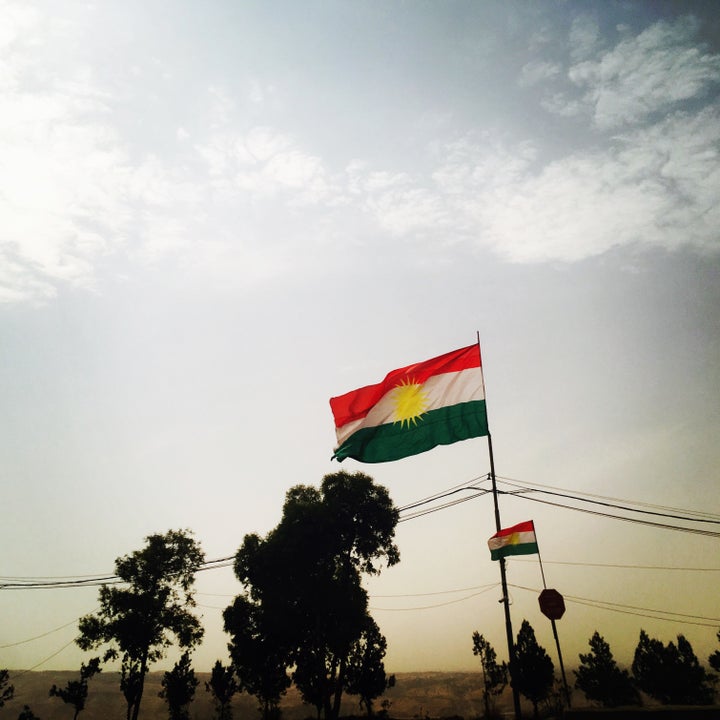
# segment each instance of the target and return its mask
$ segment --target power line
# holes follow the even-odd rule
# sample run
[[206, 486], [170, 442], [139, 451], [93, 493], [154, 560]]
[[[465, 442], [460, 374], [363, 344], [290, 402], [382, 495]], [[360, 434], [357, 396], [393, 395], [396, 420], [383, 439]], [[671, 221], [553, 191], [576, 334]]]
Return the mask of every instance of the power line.
[[[556, 561], [543, 559], [543, 564], [550, 564], [571, 566], [592, 567], [601, 567], [619, 569], [646, 570], [680, 571], [720, 572], [720, 567], [691, 567], [669, 566], [602, 563], [579, 562], [565, 561]], [[518, 557], [514, 557], [512, 562], [533, 563], [536, 561]]]
[[[720, 520], [720, 514], [670, 506], [654, 504], [643, 501], [628, 500], [604, 495], [574, 491], [575, 495], [570, 495], [578, 499], [589, 498], [595, 498], [606, 501], [611, 501], [617, 503], [629, 503], [641, 507], [653, 508], [657, 510], [668, 511], [701, 517], [705, 517]], [[501, 483], [520, 488], [538, 488], [555, 491], [561, 491], [572, 494], [573, 491], [566, 488], [559, 488], [543, 484], [524, 481], [522, 484], [519, 480], [497, 475], [496, 477]]]
[[[720, 532], [677, 525], [673, 525], [603, 512], [529, 496], [531, 492], [543, 493], [577, 501], [611, 507], [629, 512], [650, 514], [693, 522], [698, 521], [720, 524], [719, 516], [700, 512], [644, 503], [633, 503], [642, 506], [682, 512], [682, 516], [663, 512], [640, 510], [610, 501], [617, 499], [598, 495], [583, 494], [576, 495], [569, 492], [557, 492], [557, 488], [553, 490], [538, 489], [550, 487], [532, 483], [521, 485], [518, 481], [498, 476], [504, 484], [517, 488], [516, 492], [500, 490], [502, 494], [519, 497], [551, 506], [648, 526], [720, 538]], [[399, 514], [406, 513], [398, 522], [405, 522], [476, 499], [490, 493], [489, 489], [477, 487], [488, 480], [487, 476], [478, 476], [470, 480], [398, 508]], [[117, 575], [106, 574], [98, 575], [27, 577], [23, 578], [15, 576], [0, 577], [0, 590], [45, 589], [70, 589], [82, 587], [94, 587], [106, 584], [118, 584], [123, 582]], [[205, 562], [197, 571], [203, 571], [228, 567], [233, 564], [235, 556], [231, 555]], [[429, 508], [419, 509], [426, 505], [446, 498], [464, 491], [476, 491], [471, 495], [442, 503]], [[691, 515], [703, 516], [694, 519]], [[602, 498], [597, 500], [587, 498]]]
[[58, 650], [49, 656], [45, 658], [35, 665], [14, 675], [13, 673], [12, 678], [15, 679], [21, 677], [30, 672], [36, 669], [55, 657], [75, 642], [77, 638], [73, 638], [72, 640], [67, 643]]
[[718, 622], [706, 622], [685, 618], [691, 618], [694, 616], [684, 616], [680, 614], [661, 611], [656, 611], [659, 613], [663, 613], [667, 615], [675, 615], [678, 617], [664, 617], [660, 614], [654, 615], [647, 614], [647, 612], [655, 612], [651, 609], [646, 611], [633, 611], [633, 610], [610, 606], [602, 601], [590, 601], [570, 596], [566, 596], [570, 602], [598, 609], [606, 610], [623, 614], [670, 622], [681, 622], [683, 624], [715, 628], [718, 626]]
[[471, 490], [476, 491], [480, 489], [472, 484], [474, 483], [481, 484], [489, 479], [485, 476], [478, 476], [462, 483], [451, 487], [447, 489], [400, 507], [397, 509], [401, 513], [437, 499], [441, 499], [463, 490]]
[[421, 517], [447, 508], [452, 507], [477, 498], [492, 492], [489, 490], [481, 490], [481, 491], [467, 497], [454, 500], [435, 507], [413, 513], [405, 517], [401, 517], [398, 522], [403, 522]]
[[369, 609], [373, 611], [394, 612], [400, 612], [422, 610], [438, 608], [465, 601], [471, 599], [499, 586], [499, 583], [492, 583], [485, 587], [486, 588], [465, 597], [437, 604], [432, 605], [404, 608], [385, 608], [369, 607]]
[[0, 590], [45, 589], [76, 589], [86, 587], [96, 587], [107, 584], [121, 584], [123, 581], [117, 576], [108, 576], [87, 580], [67, 581], [19, 582], [0, 582]]
[[[720, 532], [677, 525], [673, 525], [603, 512], [528, 496], [528, 492], [545, 492], [537, 489], [519, 487], [518, 491], [506, 491], [500, 490], [499, 493], [511, 496], [521, 496], [526, 499], [543, 504], [598, 516], [654, 527], [714, 537], [720, 537]], [[410, 509], [448, 496], [463, 490], [480, 490], [473, 495], [436, 506], [401, 517], [399, 522], [415, 519], [477, 498], [489, 493], [489, 490], [471, 487], [457, 487], [448, 491], [404, 507]], [[591, 500], [581, 497], [568, 494], [548, 493], [575, 500], [628, 511], [629, 512], [646, 513], [694, 522], [698, 521], [715, 523], [720, 524], [720, 522], [712, 519], [701, 519], [672, 515], [650, 511], [638, 510], [624, 506], [601, 501]]]
[[[488, 585], [478, 585], [480, 586], [475, 586], [450, 590], [430, 592], [420, 593], [407, 593], [383, 595], [371, 594], [371, 598], [394, 598], [417, 597], [424, 597], [448, 594], [454, 594], [460, 592], [465, 592], [473, 590], [477, 590], [488, 587]], [[494, 583], [490, 585], [497, 585]]]
[[[563, 598], [569, 602], [620, 613], [635, 615], [648, 618], [673, 622], [679, 622], [710, 627], [717, 627], [720, 622], [720, 618], [712, 618], [704, 616], [686, 614], [625, 604], [567, 595], [563, 594]], [[540, 594], [539, 589], [510, 583], [510, 587]], [[662, 615], [671, 615], [675, 617], [662, 617]], [[710, 622], [693, 622], [695, 621], [712, 621]], [[656, 613], [651, 615], [646, 613]]]
[[640, 514], [644, 514], [691, 522], [701, 522], [720, 525], [720, 520], [701, 517], [696, 518], [650, 510], [638, 509], [613, 503], [596, 500], [591, 500], [568, 494], [530, 488], [522, 488], [514, 492], [504, 491], [500, 491], [501, 494], [516, 495], [524, 493], [536, 492], [553, 496], [566, 498], [620, 510], [623, 510]]
[[[77, 617], [74, 620], [41, 634], [21, 641], [0, 645], [0, 649], [15, 647], [43, 638], [78, 622]], [[90, 614], [96, 612], [98, 608], [97, 608], [89, 613]]]
[[[672, 525], [643, 519], [626, 517], [589, 509], [590, 508], [581, 508], [523, 495], [523, 499], [547, 505], [576, 511], [597, 516], [653, 527], [712, 537], [720, 538], [720, 532], [708, 530], [700, 528], [694, 528], [676, 525]], [[518, 497], [513, 493], [502, 493], [515, 497]]]
[[[44, 579], [28, 577], [24, 578], [14, 577], [0, 577], [0, 590], [43, 589], [72, 589], [82, 587], [95, 587], [107, 584], [121, 584], [125, 582], [117, 575], [106, 574], [97, 576], [84, 575], [80, 576], [74, 576], [77, 579], [65, 579], [73, 576], [59, 576], [55, 578], [48, 576]], [[232, 566], [235, 555], [204, 562], [198, 569], [198, 572]]]

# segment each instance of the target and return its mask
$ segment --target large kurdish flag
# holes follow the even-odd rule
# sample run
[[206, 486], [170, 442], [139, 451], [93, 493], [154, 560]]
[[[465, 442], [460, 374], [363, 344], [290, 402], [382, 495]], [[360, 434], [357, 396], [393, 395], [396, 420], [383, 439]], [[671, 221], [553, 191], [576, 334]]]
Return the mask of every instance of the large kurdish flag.
[[533, 521], [527, 521], [499, 531], [488, 540], [488, 545], [491, 552], [491, 559], [496, 560], [508, 556], [514, 555], [537, 554], [538, 548]]
[[367, 463], [391, 461], [427, 451], [438, 445], [450, 444], [461, 440], [488, 435], [483, 379], [479, 346], [475, 344], [429, 360], [391, 371], [382, 382], [361, 388], [329, 400], [335, 421], [338, 444], [332, 457], [340, 461], [348, 457]]

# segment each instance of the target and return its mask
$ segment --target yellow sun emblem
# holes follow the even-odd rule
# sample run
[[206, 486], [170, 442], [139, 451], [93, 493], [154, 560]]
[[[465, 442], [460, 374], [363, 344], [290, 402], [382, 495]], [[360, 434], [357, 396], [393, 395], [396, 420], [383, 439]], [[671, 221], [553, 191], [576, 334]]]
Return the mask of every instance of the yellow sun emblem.
[[394, 417], [394, 422], [399, 422], [401, 425], [409, 427], [411, 423], [416, 424], [426, 410], [428, 405], [428, 400], [427, 396], [423, 391], [423, 386], [409, 379], [403, 379], [400, 384], [393, 389], [393, 401], [395, 406]]

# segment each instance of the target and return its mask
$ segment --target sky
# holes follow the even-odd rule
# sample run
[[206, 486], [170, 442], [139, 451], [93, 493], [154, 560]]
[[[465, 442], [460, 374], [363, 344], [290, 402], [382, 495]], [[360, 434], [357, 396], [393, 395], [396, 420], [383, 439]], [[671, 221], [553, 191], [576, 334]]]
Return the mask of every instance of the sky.
[[[459, 486], [485, 483], [489, 470], [487, 439], [473, 439], [388, 464], [333, 463], [334, 429], [328, 398], [381, 380], [388, 371], [480, 341], [496, 470], [502, 490], [531, 486], [674, 515], [705, 512], [705, 523], [632, 515], [711, 531], [702, 535], [627, 522], [536, 502], [537, 494], [500, 496], [502, 524], [534, 519], [547, 583], [565, 595], [567, 612], [557, 626], [566, 666], [573, 667], [595, 629], [605, 637], [620, 664], [629, 665], [641, 628], [666, 643], [684, 633], [703, 663], [718, 646], [720, 477], [720, 14], [712, 2], [469, 2], [306, 2], [0, 0], [0, 475], [3, 487], [0, 578], [90, 577], [113, 572], [115, 559], [142, 547], [147, 534], [190, 528], [210, 560], [232, 556], [248, 532], [266, 533], [279, 522], [285, 491], [340, 469], [372, 475], [400, 507]], [[470, 635], [477, 629], [506, 657], [499, 572], [485, 544], [495, 529], [491, 496], [485, 496], [398, 524], [400, 564], [367, 581], [372, 613], [389, 641], [385, 667], [394, 672], [477, 669]], [[78, 618], [98, 608], [98, 589], [0, 590], [0, 668], [75, 669], [87, 657], [73, 645]], [[207, 634], [193, 661], [199, 671], [228, 658], [220, 614], [240, 588], [229, 567], [199, 574], [197, 600]], [[526, 617], [555, 661], [553, 633], [536, 605], [542, 579], [536, 557], [507, 563], [514, 630]]]

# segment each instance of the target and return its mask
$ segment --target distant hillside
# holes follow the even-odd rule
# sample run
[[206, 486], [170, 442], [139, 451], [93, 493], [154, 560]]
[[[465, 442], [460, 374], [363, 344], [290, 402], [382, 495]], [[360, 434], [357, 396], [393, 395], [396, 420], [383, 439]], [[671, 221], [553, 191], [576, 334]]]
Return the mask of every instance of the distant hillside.
[[[430, 673], [396, 673], [397, 683], [385, 696], [391, 701], [391, 715], [396, 718], [413, 718], [461, 716], [469, 720], [481, 715], [481, 673], [454, 673], [434, 672]], [[72, 709], [57, 698], [50, 698], [47, 693], [53, 684], [64, 686], [71, 679], [76, 679], [77, 672], [30, 672], [17, 678], [10, 677], [15, 689], [15, 699], [0, 710], [0, 717], [15, 720], [23, 706], [27, 704], [41, 720], [68, 720], [72, 718]], [[113, 671], [103, 673], [91, 679], [86, 710], [79, 716], [80, 720], [125, 720], [125, 703], [119, 689], [119, 674]], [[162, 673], [149, 673], [139, 716], [144, 720], [165, 720], [167, 716], [166, 704], [158, 696], [161, 686]], [[303, 704], [296, 690], [291, 688], [283, 703], [283, 720], [302, 720], [315, 717], [315, 709]], [[197, 673], [200, 682], [191, 711], [192, 720], [208, 720], [213, 716], [210, 695], [205, 691], [204, 684], [209, 678], [209, 673]], [[245, 695], [235, 697], [233, 704], [235, 720], [258, 720], [257, 706], [253, 698]], [[360, 714], [356, 697], [344, 695], [342, 711], [344, 715]]]

